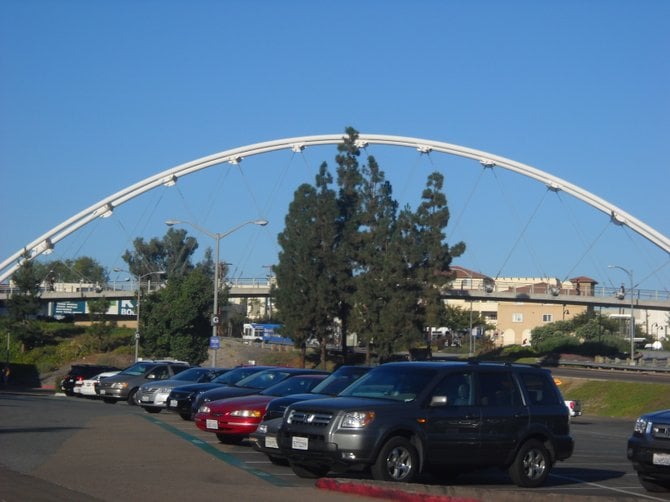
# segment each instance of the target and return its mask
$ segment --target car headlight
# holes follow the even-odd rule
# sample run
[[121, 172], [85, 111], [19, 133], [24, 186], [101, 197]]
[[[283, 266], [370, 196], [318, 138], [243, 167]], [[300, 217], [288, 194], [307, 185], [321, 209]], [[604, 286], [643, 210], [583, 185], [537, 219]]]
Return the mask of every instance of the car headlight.
[[267, 425], [265, 424], [260, 424], [257, 429], [258, 432], [262, 434], [267, 434]]
[[245, 410], [235, 410], [230, 413], [230, 416], [238, 417], [251, 418], [258, 418], [262, 417], [262, 412], [258, 410], [252, 410], [247, 409]]
[[211, 411], [210, 407], [206, 405], [202, 405], [198, 410], [198, 413], [210, 413]]
[[375, 416], [375, 411], [354, 411], [345, 413], [341, 423], [341, 428], [364, 428], [374, 420]]
[[651, 429], [652, 422], [647, 419], [643, 417], [639, 417], [636, 421], [634, 427], [634, 433], [639, 434], [643, 434], [648, 433]]
[[128, 383], [126, 382], [117, 382], [112, 384], [112, 388], [120, 389], [124, 389], [128, 387]]

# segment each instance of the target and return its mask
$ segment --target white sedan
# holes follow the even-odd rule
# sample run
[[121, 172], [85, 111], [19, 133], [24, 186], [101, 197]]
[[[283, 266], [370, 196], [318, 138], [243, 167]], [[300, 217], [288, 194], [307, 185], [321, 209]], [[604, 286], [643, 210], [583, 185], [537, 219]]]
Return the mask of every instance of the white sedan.
[[75, 386], [74, 392], [79, 394], [84, 397], [97, 397], [96, 384], [102, 379], [108, 377], [113, 376], [119, 373], [119, 371], [110, 371], [106, 372], [103, 372], [89, 379], [84, 379], [80, 385]]

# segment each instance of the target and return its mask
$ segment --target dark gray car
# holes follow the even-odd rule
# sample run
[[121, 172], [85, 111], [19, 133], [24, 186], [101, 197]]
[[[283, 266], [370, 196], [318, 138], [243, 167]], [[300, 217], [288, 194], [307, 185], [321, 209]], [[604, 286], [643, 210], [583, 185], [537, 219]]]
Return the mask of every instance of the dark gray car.
[[543, 484], [555, 462], [570, 458], [575, 444], [569, 433], [570, 424], [568, 411], [549, 371], [532, 365], [474, 362], [420, 362], [388, 363], [373, 369], [334, 398], [297, 402], [287, 408], [277, 438], [280, 455], [287, 458], [294, 472], [300, 477], [321, 477], [330, 471], [369, 470], [376, 480], [410, 482], [425, 470], [441, 476], [452, 476], [469, 469], [499, 467], [507, 470], [513, 482], [522, 487], [536, 487]]

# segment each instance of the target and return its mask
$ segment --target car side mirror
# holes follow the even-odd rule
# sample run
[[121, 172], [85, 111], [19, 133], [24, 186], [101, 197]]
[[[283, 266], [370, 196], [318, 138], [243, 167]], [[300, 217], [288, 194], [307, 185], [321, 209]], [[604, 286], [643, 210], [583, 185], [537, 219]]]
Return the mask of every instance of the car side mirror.
[[432, 396], [430, 403], [431, 408], [432, 407], [439, 407], [446, 406], [448, 403], [448, 399], [446, 395], [438, 395], [436, 396]]

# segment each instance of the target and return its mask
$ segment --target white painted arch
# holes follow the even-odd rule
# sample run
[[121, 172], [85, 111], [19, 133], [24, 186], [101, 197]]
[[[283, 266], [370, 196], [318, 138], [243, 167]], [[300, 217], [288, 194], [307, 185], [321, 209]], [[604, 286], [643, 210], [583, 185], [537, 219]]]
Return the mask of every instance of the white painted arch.
[[[27, 250], [32, 259], [49, 250], [61, 240], [98, 217], [108, 217], [115, 208], [136, 197], [159, 186], [173, 184], [181, 177], [226, 162], [235, 164], [247, 157], [289, 148], [297, 153], [310, 146], [340, 144], [345, 134], [331, 134], [288, 138], [238, 147], [188, 162], [156, 174], [112, 194], [61, 223], [14, 253], [0, 264], [0, 283], [6, 281], [20, 265], [20, 260]], [[370, 144], [416, 148], [421, 153], [440, 152], [478, 161], [485, 167], [500, 167], [536, 180], [546, 185], [550, 190], [563, 191], [579, 199], [607, 215], [618, 224], [625, 225], [666, 252], [670, 254], [670, 239], [651, 227], [614, 205], [582, 188], [534, 167], [483, 151], [438, 141], [409, 137], [378, 134], [359, 134], [358, 146], [362, 148]]]

